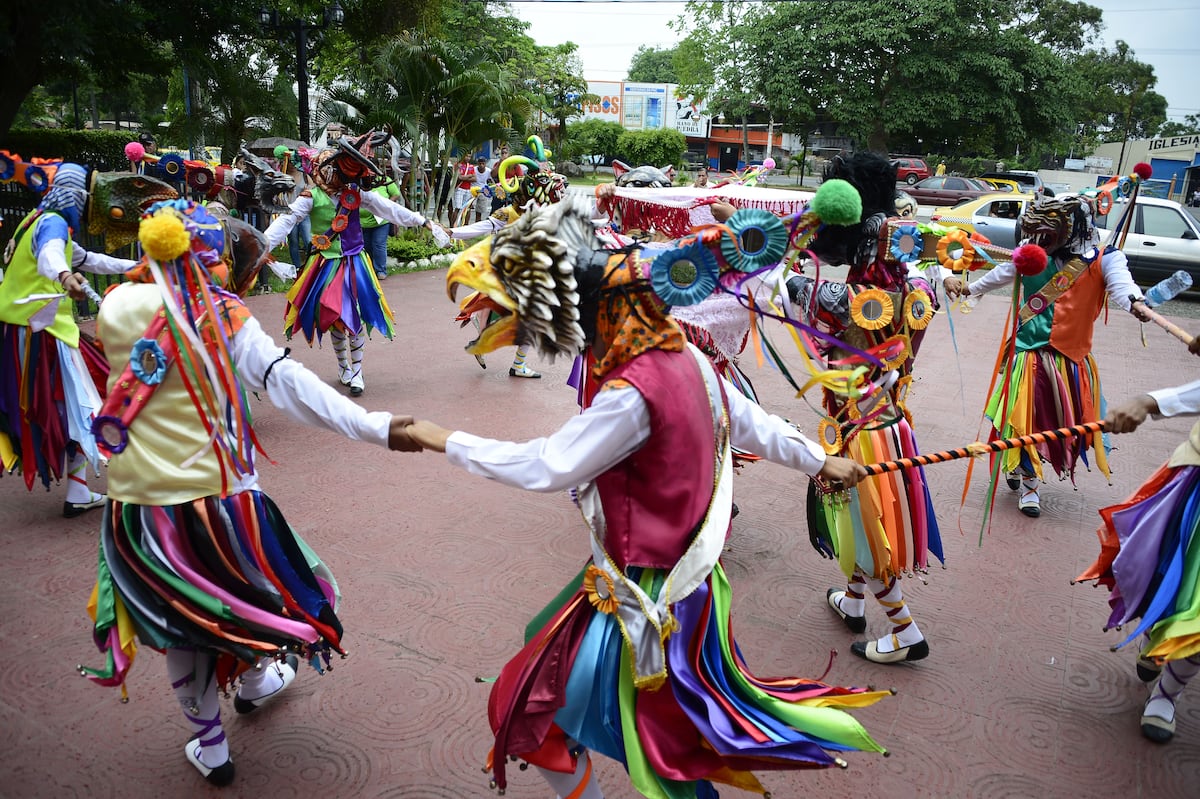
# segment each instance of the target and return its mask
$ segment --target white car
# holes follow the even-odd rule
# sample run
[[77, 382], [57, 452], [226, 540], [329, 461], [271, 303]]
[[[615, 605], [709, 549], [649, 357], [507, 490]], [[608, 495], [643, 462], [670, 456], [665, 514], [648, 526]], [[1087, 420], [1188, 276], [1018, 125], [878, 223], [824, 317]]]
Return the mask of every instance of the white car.
[[[1188, 272], [1193, 279], [1193, 292], [1200, 291], [1200, 222], [1181, 204], [1168, 200], [1139, 196], [1135, 202], [1131, 227], [1122, 248], [1128, 259], [1131, 272], [1138, 285], [1145, 289], [1181, 270]], [[1117, 202], [1106, 216], [1096, 216], [1097, 226], [1107, 231], [1101, 235], [1105, 244], [1119, 244], [1112, 231], [1128, 207], [1127, 203]]]

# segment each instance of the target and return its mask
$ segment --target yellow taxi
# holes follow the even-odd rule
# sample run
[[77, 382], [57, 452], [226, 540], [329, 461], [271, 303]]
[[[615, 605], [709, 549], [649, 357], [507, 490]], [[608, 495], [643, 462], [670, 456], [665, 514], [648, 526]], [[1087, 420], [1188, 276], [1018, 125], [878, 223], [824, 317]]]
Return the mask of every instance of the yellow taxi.
[[994, 186], [998, 192], [1003, 192], [1022, 193], [1022, 186], [1015, 181], [1001, 178], [977, 178]]
[[984, 236], [993, 244], [1010, 249], [1017, 245], [1019, 225], [1018, 220], [1030, 202], [1034, 199], [1031, 193], [1018, 194], [1004, 192], [984, 195], [961, 202], [954, 206], [935, 208], [930, 217], [930, 222], [946, 226], [955, 227]]

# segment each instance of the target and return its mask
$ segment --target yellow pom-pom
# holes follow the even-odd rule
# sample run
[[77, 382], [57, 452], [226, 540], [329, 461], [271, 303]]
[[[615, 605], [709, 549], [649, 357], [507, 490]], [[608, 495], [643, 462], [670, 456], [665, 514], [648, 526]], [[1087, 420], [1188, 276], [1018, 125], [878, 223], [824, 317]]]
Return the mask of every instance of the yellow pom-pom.
[[142, 220], [139, 231], [139, 238], [146, 254], [157, 261], [167, 261], [176, 259], [188, 250], [190, 245], [190, 236], [178, 215], [169, 211], [161, 211], [150, 217]]

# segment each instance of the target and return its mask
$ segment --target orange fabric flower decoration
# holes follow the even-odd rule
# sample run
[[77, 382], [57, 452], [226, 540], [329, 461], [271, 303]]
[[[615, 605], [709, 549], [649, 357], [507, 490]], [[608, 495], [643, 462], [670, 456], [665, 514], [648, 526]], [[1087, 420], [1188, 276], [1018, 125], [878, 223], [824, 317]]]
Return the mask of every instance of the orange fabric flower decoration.
[[334, 218], [331, 224], [331, 228], [334, 232], [339, 233], [343, 232], [346, 228], [348, 224], [348, 218], [346, 214], [338, 213]]
[[970, 268], [975, 258], [975, 250], [966, 231], [955, 227], [939, 239], [936, 250], [939, 263], [943, 266], [955, 272], [961, 272]]
[[589, 564], [584, 574], [583, 585], [589, 601], [596, 610], [607, 615], [615, 614], [619, 604], [614, 595], [614, 585], [610, 576], [594, 564]]
[[318, 234], [313, 236], [311, 241], [313, 248], [319, 251], [324, 251], [329, 249], [332, 243], [329, 237], [324, 234]]

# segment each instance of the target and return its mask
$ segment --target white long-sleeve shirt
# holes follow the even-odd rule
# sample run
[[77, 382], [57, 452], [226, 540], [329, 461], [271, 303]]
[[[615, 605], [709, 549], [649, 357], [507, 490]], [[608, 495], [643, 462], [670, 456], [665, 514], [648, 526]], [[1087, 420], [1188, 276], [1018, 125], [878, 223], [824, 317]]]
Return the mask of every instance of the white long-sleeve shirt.
[[301, 364], [284, 356], [284, 349], [276, 344], [272, 337], [264, 332], [256, 319], [252, 317], [245, 321], [232, 339], [231, 354], [246, 388], [257, 393], [265, 391], [273, 404], [295, 421], [334, 432], [353, 440], [386, 446], [392, 414], [385, 412], [369, 412], [332, 388]]
[[122, 274], [137, 265], [137, 261], [113, 257], [106, 254], [88, 251], [77, 244], [73, 245], [71, 263], [68, 267], [65, 252], [65, 242], [59, 238], [52, 238], [43, 243], [37, 254], [37, 269], [39, 274], [56, 282], [60, 274], [77, 269], [97, 274]]
[[[648, 408], [641, 394], [632, 387], [601, 390], [590, 407], [573, 417], [552, 435], [522, 443], [487, 439], [460, 431], [451, 434], [445, 451], [450, 462], [469, 472], [515, 487], [542, 492], [560, 491], [590, 481], [620, 463], [648, 440], [651, 432]], [[731, 445], [814, 476], [823, 468], [826, 456], [822, 448], [779, 417], [769, 414], [726, 382], [731, 429]]]
[[[428, 220], [421, 214], [413, 211], [400, 204], [369, 191], [360, 191], [361, 207], [386, 221], [404, 227], [423, 227]], [[311, 214], [313, 203], [310, 194], [299, 197], [289, 205], [289, 212], [278, 216], [263, 233], [272, 250], [281, 245], [294, 227]]]
[[1166, 388], [1148, 392], [1158, 404], [1159, 412], [1152, 415], [1157, 418], [1186, 415], [1200, 415], [1200, 379], [1186, 384], [1170, 388]]
[[[1129, 310], [1131, 306], [1130, 297], [1145, 299], [1142, 291], [1134, 282], [1128, 268], [1128, 260], [1124, 253], [1118, 250], [1104, 254], [1100, 262], [1106, 289], [1111, 298], [1124, 310]], [[969, 285], [971, 295], [981, 295], [1002, 287], [1011, 285], [1017, 274], [1015, 265], [1011, 262], [1003, 262]], [[1053, 260], [1046, 269], [1058, 269]]]

